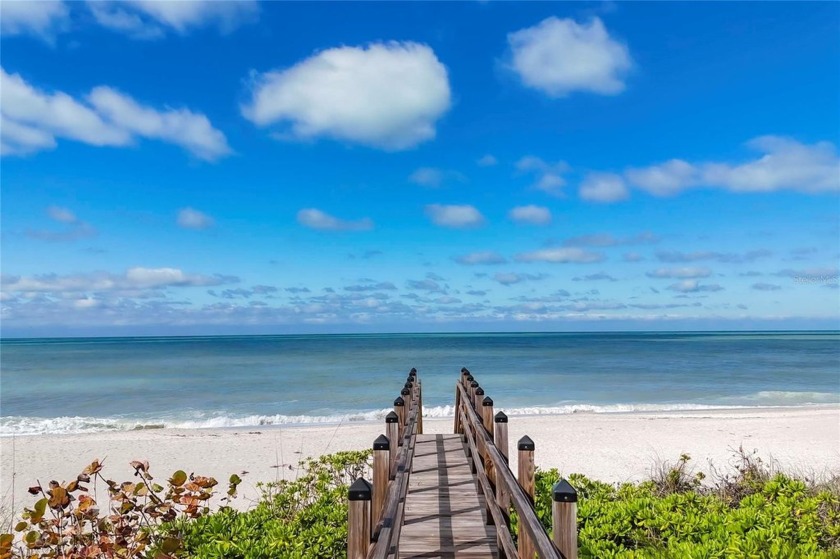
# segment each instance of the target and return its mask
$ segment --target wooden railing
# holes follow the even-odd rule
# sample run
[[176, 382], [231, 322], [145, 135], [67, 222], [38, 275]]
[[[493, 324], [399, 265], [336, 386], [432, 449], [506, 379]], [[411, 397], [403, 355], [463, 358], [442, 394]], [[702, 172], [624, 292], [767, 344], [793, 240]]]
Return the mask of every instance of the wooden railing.
[[[535, 444], [527, 435], [518, 441], [518, 474], [516, 478], [508, 465], [508, 418], [503, 412], [493, 413], [493, 401], [465, 367], [456, 386], [454, 431], [463, 437], [473, 473], [476, 477], [479, 493], [484, 496], [487, 523], [495, 525], [499, 556], [508, 559], [534, 559], [535, 555], [547, 559], [577, 559], [576, 492], [567, 481], [561, 479], [554, 486], [552, 492], [552, 538], [548, 535], [537, 517], [534, 507], [535, 475], [534, 456]], [[394, 410], [385, 417], [387, 435], [378, 436], [373, 445], [373, 484], [360, 477], [349, 487], [348, 536], [348, 559], [391, 559], [399, 556], [399, 545], [417, 436], [423, 432], [422, 403], [422, 386], [416, 370], [412, 369], [399, 397], [394, 402]], [[518, 521], [516, 544], [511, 531], [510, 512], [516, 510]]]
[[348, 535], [348, 559], [384, 559], [398, 556], [400, 535], [405, 513], [405, 504], [417, 436], [423, 432], [422, 411], [422, 387], [416, 369], [412, 368], [401, 392], [394, 402], [394, 410], [385, 417], [387, 435], [382, 435], [375, 440], [373, 446], [373, 485], [362, 478], [357, 479], [349, 488]]
[[[473, 473], [477, 475], [480, 493], [484, 495], [487, 523], [495, 525], [500, 556], [508, 558], [533, 559], [535, 554], [542, 558], [577, 559], [576, 492], [567, 481], [561, 479], [553, 486], [552, 527], [553, 538], [549, 538], [537, 516], [534, 507], [535, 476], [534, 457], [535, 444], [529, 437], [525, 436], [518, 441], [518, 476], [514, 476], [508, 465], [508, 418], [503, 412], [493, 413], [493, 401], [466, 368], [462, 368], [460, 381], [456, 385], [456, 407], [454, 431], [463, 436], [472, 462]], [[510, 508], [516, 511], [518, 519], [517, 545], [510, 528]]]

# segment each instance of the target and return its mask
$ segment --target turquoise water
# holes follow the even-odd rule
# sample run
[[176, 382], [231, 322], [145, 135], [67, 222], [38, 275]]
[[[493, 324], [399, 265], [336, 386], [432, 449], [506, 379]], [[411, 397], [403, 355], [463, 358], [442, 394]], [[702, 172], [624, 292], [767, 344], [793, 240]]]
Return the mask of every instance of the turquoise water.
[[517, 414], [697, 409], [724, 407], [809, 405], [840, 402], [840, 332], [736, 333], [574, 333], [168, 337], [0, 340], [0, 434], [71, 433], [158, 426], [191, 428], [372, 420], [384, 416], [412, 366], [417, 368], [423, 381], [426, 416], [451, 416], [454, 386], [462, 365], [470, 368], [499, 408]]

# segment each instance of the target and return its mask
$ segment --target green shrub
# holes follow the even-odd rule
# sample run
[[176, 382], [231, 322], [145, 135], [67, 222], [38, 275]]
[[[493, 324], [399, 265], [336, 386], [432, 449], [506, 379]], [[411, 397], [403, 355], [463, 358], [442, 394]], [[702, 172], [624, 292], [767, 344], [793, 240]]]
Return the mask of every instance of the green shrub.
[[182, 541], [181, 555], [200, 559], [263, 559], [286, 558], [293, 559], [336, 558], [346, 556], [347, 525], [347, 488], [359, 476], [369, 477], [371, 451], [352, 452], [342, 452], [302, 462], [304, 473], [297, 480], [272, 483], [261, 485], [263, 497], [255, 508], [242, 512], [229, 509], [194, 520], [183, 520], [165, 527], [168, 534]]

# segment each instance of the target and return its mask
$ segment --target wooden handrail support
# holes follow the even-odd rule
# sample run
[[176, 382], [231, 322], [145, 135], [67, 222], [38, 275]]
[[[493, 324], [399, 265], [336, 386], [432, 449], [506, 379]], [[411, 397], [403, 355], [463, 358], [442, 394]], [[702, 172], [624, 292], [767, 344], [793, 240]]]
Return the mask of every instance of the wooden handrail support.
[[399, 538], [404, 519], [405, 505], [417, 435], [422, 430], [422, 387], [416, 369], [412, 369], [399, 398], [395, 402], [395, 410], [386, 416], [387, 435], [379, 436], [374, 443], [373, 486], [361, 478], [357, 479], [348, 491], [348, 559], [384, 559], [398, 555]]
[[[517, 480], [508, 466], [507, 416], [501, 412], [492, 417], [493, 400], [482, 395], [480, 402], [474, 394], [478, 385], [472, 376], [463, 374], [466, 369], [462, 369], [462, 378], [456, 385], [456, 428], [460, 427], [476, 470], [480, 491], [485, 497], [489, 524], [495, 524], [500, 555], [509, 559], [534, 559], [534, 552], [542, 559], [577, 559], [576, 492], [567, 481], [561, 480], [555, 485], [552, 494], [553, 539], [549, 537], [536, 515], [533, 500], [533, 441], [524, 436], [518, 445], [520, 478], [530, 478]], [[519, 521], [519, 549], [514, 545], [509, 525], [508, 511], [511, 504], [516, 509]], [[527, 491], [522, 487], [529, 486]]]

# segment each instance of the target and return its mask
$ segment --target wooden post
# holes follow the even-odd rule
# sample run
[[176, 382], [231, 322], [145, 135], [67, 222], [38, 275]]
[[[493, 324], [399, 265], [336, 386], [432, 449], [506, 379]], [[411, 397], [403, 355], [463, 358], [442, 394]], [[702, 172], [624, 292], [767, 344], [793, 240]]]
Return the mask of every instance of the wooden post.
[[474, 380], [470, 382], [470, 388], [469, 392], [470, 396], [470, 403], [477, 412], [481, 411], [475, 405], [475, 392], [479, 387], [479, 383]]
[[349, 506], [348, 511], [348, 542], [347, 547], [348, 559], [365, 559], [371, 542], [371, 485], [362, 478], [358, 478], [350, 487], [348, 493]]
[[423, 434], [423, 407], [422, 388], [422, 384], [418, 380], [417, 384], [418, 396], [418, 406], [419, 404], [418, 413], [418, 434]]
[[401, 436], [403, 436], [405, 428], [405, 425], [407, 425], [411, 412], [412, 408], [413, 400], [410, 389], [404, 387], [401, 391], [401, 396], [404, 402], [404, 413], [402, 419], [402, 423]]
[[[490, 434], [491, 440], [493, 435], [493, 400], [488, 396], [482, 399], [481, 406], [483, 428]], [[484, 468], [485, 474], [491, 486], [491, 488], [496, 485], [495, 472], [493, 467], [493, 463], [487, 450], [485, 448], [484, 461]], [[486, 511], [486, 521], [488, 525], [494, 524], [492, 516], [489, 508], [490, 506], [489, 501], [496, 498], [493, 496], [489, 496], [486, 500], [488, 503], [488, 507]]]
[[461, 400], [460, 392], [459, 388], [456, 383], [455, 394], [455, 401], [454, 428], [454, 434], [462, 434], [462, 429], [459, 410], [460, 410]]
[[474, 400], [473, 404], [479, 418], [482, 418], [482, 402], [485, 394], [484, 389], [479, 386], [475, 388], [474, 395]]
[[385, 435], [381, 435], [373, 442], [373, 492], [371, 522], [374, 527], [379, 522], [385, 500], [390, 474], [389, 463], [390, 465], [390, 441]]
[[[495, 428], [494, 433], [494, 444], [503, 456], [507, 464], [509, 455], [508, 440], [508, 417], [501, 411], [495, 414], [494, 419]], [[500, 507], [505, 518], [509, 521], [510, 509], [510, 499], [503, 483], [496, 484], [496, 498], [498, 506]], [[497, 538], [497, 543], [501, 554], [502, 552], [501, 539]]]
[[464, 386], [466, 390], [467, 388], [467, 393], [469, 394], [471, 383], [475, 380], [473, 376], [474, 375], [469, 374], [465, 377], [465, 381]]
[[[534, 453], [535, 447], [533, 440], [526, 435], [521, 438], [518, 442], [518, 483], [529, 497], [532, 504], [534, 503], [535, 482]], [[530, 536], [524, 526], [524, 522], [520, 522], [518, 526], [518, 551], [519, 559], [533, 559], [535, 554], [535, 548]]]
[[565, 479], [561, 479], [554, 486], [552, 490], [552, 525], [553, 541], [565, 559], [578, 559], [578, 553], [576, 518], [577, 496], [576, 490]]
[[398, 437], [397, 446], [402, 446], [403, 433], [405, 422], [405, 403], [404, 399], [399, 395], [394, 401], [394, 411], [398, 417]]
[[399, 417], [395, 412], [391, 411], [385, 416], [386, 426], [386, 431], [389, 442], [390, 451], [389, 452], [389, 472], [391, 471], [396, 458], [397, 451], [399, 444], [399, 424], [398, 426]]

